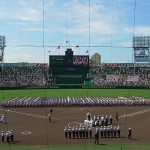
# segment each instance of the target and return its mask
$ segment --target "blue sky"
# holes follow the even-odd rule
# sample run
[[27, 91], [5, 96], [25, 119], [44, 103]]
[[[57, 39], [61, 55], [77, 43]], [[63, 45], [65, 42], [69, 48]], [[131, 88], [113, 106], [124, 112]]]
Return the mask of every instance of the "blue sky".
[[[43, 0], [0, 0], [0, 35], [6, 35], [6, 46], [4, 60], [6, 62], [30, 62], [34, 63], [39, 62], [39, 63], [48, 62], [48, 55], [64, 55], [66, 47], [71, 47], [73, 50], [75, 55], [87, 55], [86, 52], [88, 49], [90, 57], [95, 53], [99, 53], [102, 58], [102, 62], [111, 63], [133, 62], [133, 56], [132, 41], [134, 25], [134, 16], [135, 0], [90, 0], [90, 31], [89, 28], [89, 0], [44, 0], [44, 49], [43, 46]], [[150, 36], [150, 0], [136, 0], [135, 25], [134, 36]], [[89, 32], [90, 34], [90, 43], [91, 47], [89, 49]], [[55, 49], [60, 44], [60, 51]], [[66, 40], [70, 40], [68, 44], [65, 43]], [[74, 47], [79, 44], [79, 48]], [[51, 53], [48, 52], [50, 49]], [[24, 45], [26, 46], [19, 46]]]

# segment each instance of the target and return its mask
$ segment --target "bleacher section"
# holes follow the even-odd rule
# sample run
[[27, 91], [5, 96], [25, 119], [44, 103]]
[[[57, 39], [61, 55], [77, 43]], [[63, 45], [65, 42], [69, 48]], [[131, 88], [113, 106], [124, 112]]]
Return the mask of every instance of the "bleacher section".
[[[53, 74], [48, 70], [52, 69], [48, 67], [48, 64], [32, 64], [12, 63], [8, 64], [6, 63], [2, 65], [4, 66], [0, 66], [0, 88], [54, 88], [91, 88], [95, 87], [100, 88], [98, 87], [104, 88], [108, 88], [129, 87], [144, 87], [149, 88], [150, 86], [150, 66], [135, 66], [137, 67], [126, 65], [127, 66], [109, 64], [111, 65], [102, 64], [100, 65], [91, 65], [90, 68], [89, 72], [86, 79], [82, 78], [83, 77], [79, 74], [75, 74], [71, 76], [73, 78], [74, 76], [76, 80], [72, 81], [72, 79], [69, 84], [69, 80], [66, 81], [68, 85], [62, 84], [64, 83], [60, 81], [62, 80], [66, 80], [63, 75], [59, 76], [60, 80], [59, 85], [54, 77], [53, 79]], [[81, 86], [81, 84], [77, 84], [75, 83], [79, 81], [83, 83]], [[65, 77], [67, 76], [64, 73]]]

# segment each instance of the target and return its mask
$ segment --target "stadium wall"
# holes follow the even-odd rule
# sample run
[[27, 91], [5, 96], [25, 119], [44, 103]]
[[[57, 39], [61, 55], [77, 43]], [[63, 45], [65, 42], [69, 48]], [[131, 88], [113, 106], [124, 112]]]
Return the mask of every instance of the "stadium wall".
[[150, 86], [93, 86], [77, 85], [51, 85], [53, 86], [43, 87], [0, 87], [0, 90], [17, 90], [21, 89], [19, 90], [26, 89], [150, 89]]

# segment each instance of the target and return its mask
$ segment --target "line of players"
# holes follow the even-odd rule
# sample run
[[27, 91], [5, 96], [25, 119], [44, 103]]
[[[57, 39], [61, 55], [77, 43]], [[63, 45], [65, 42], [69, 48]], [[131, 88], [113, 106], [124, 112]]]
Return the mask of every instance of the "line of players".
[[[93, 128], [89, 127], [86, 128], [85, 126], [79, 127], [75, 126], [77, 127], [66, 127], [64, 128], [65, 138], [78, 138], [76, 139], [81, 138], [93, 138]], [[107, 126], [102, 127], [104, 126], [99, 127], [97, 126], [95, 131], [98, 135], [98, 137], [105, 138], [119, 138], [120, 136], [121, 131], [119, 125], [116, 127], [115, 125], [114, 127], [111, 125]]]
[[102, 127], [104, 126], [98, 127], [96, 127], [96, 132], [98, 135], [98, 137], [105, 138], [119, 138], [120, 136], [121, 131], [119, 125], [116, 127], [117, 126], [108, 125], [110, 126], [106, 126]]
[[[98, 116], [94, 116], [93, 120], [94, 122], [93, 121], [93, 126], [105, 126], [112, 125], [113, 121], [113, 118], [111, 114], [108, 118], [108, 115], [104, 115], [106, 116], [102, 115], [101, 118], [98, 114]], [[118, 118], [118, 114], [117, 117], [115, 118]]]
[[65, 138], [92, 138], [92, 128], [90, 127], [86, 128], [85, 126], [79, 127], [78, 126], [74, 127], [73, 128], [69, 127], [66, 126], [64, 129], [65, 134]]

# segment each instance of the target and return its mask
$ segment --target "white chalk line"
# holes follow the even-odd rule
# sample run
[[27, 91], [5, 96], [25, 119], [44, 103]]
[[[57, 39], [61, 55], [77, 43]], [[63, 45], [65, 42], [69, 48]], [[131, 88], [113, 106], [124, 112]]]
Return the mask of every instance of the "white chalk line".
[[128, 116], [133, 117], [134, 116], [141, 115], [142, 114], [150, 111], [150, 109], [145, 109], [147, 110], [143, 110], [136, 112], [128, 114], [123, 114], [125, 115], [118, 117], [121, 118]]
[[[17, 111], [8, 110], [4, 109], [0, 109], [0, 111], [5, 111], [15, 113], [29, 116], [36, 117], [40, 118], [47, 119], [48, 117], [37, 115], [26, 113], [21, 112]], [[56, 120], [60, 120], [62, 119], [57, 119], [52, 117], [52, 119]]]
[[[17, 111], [8, 110], [4, 109], [0, 109], [0, 111], [5, 111], [15, 113], [29, 116], [41, 118], [46, 119], [49, 117], [37, 115], [26, 113], [21, 112]], [[125, 114], [122, 116], [117, 117], [120, 118], [121, 118], [129, 116], [130, 117], [142, 114], [150, 111], [150, 109], [145, 109], [147, 110], [143, 110], [136, 112], [134, 112], [129, 114]], [[59, 119], [53, 118], [52, 119], [57, 120], [61, 120], [63, 119]], [[74, 122], [75, 123], [81, 124], [82, 123]]]
[[31, 131], [22, 131], [21, 134], [26, 135], [32, 134], [31, 133]]

